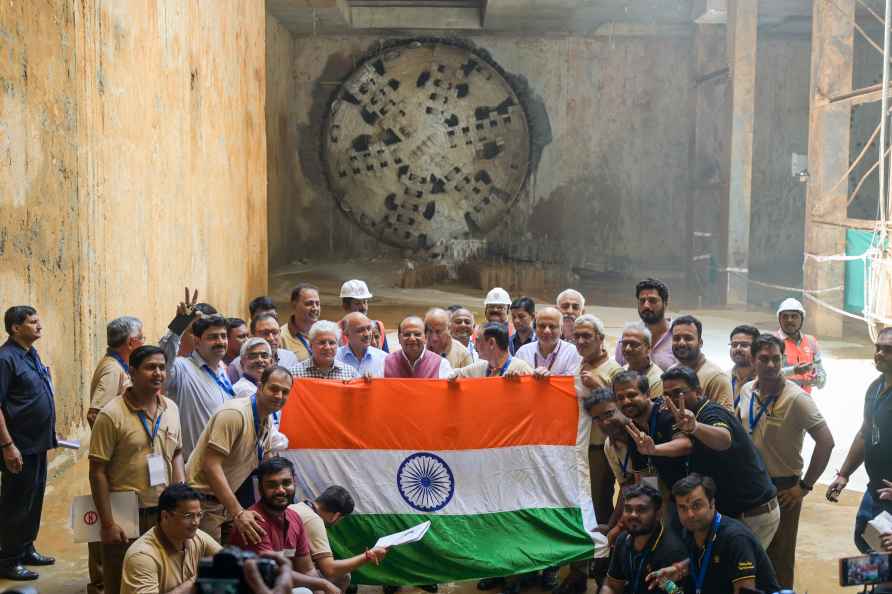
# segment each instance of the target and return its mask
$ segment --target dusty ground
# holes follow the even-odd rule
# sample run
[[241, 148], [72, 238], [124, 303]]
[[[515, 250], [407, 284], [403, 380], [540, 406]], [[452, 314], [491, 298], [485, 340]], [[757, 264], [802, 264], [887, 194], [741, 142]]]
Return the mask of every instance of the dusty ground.
[[[481, 315], [484, 291], [457, 284], [444, 284], [435, 289], [397, 289], [397, 265], [383, 262], [355, 262], [322, 268], [308, 264], [271, 275], [270, 283], [274, 298], [281, 304], [280, 312], [286, 312], [290, 287], [299, 280], [315, 282], [322, 289], [323, 319], [340, 318], [337, 291], [342, 281], [354, 277], [365, 278], [375, 296], [370, 313], [392, 330], [400, 318], [409, 313], [422, 313], [428, 307], [462, 303]], [[853, 477], [851, 490], [845, 491], [839, 503], [831, 504], [824, 500], [821, 486], [806, 500], [801, 521], [797, 554], [797, 592], [823, 594], [845, 591], [838, 586], [837, 559], [858, 554], [852, 542], [852, 525], [866, 477], [862, 471]], [[828, 386], [814, 395], [834, 434], [837, 446], [822, 483], [828, 482], [841, 463], [860, 421], [864, 390], [876, 373], [870, 358], [872, 350], [861, 327], [853, 326], [848, 341], [822, 341], [829, 378]], [[39, 551], [58, 557], [57, 566], [43, 570], [37, 585], [41, 593], [64, 594], [84, 593], [87, 580], [86, 546], [72, 544], [68, 518], [71, 497], [88, 493], [87, 463], [82, 450], [80, 459], [51, 478], [46, 498], [43, 527], [37, 543]], [[738, 323], [747, 322], [766, 330], [773, 330], [776, 323], [772, 312], [765, 310], [712, 310], [684, 309], [685, 301], [696, 304], [697, 298], [675, 294], [672, 310], [696, 313], [704, 323], [704, 339], [707, 355], [721, 365], [730, 367], [727, 353], [728, 331]], [[580, 281], [577, 285], [587, 297], [588, 311], [602, 318], [607, 328], [611, 350], [623, 322], [638, 318], [632, 306], [633, 281]], [[441, 592], [471, 594], [477, 592], [472, 584], [453, 584], [441, 588]], [[539, 302], [552, 301], [557, 291], [552, 289], [531, 294]], [[381, 590], [365, 587], [360, 590], [370, 594]], [[0, 589], [14, 585], [0, 580]], [[810, 454], [811, 442], [807, 441], [806, 460]], [[595, 591], [591, 581], [589, 592]]]

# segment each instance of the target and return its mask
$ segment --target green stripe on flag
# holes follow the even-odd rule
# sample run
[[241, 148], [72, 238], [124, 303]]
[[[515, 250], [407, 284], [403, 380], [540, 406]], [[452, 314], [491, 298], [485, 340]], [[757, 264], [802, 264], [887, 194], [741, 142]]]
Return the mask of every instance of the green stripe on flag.
[[590, 536], [584, 530], [580, 508], [545, 508], [472, 515], [374, 514], [356, 514], [348, 516], [328, 530], [335, 557], [341, 560], [356, 555], [373, 546], [379, 537], [404, 530], [427, 520], [431, 521], [431, 528], [420, 542], [393, 547], [379, 567], [367, 563], [353, 574], [353, 583], [370, 584], [420, 585], [521, 574], [594, 556], [594, 547]]

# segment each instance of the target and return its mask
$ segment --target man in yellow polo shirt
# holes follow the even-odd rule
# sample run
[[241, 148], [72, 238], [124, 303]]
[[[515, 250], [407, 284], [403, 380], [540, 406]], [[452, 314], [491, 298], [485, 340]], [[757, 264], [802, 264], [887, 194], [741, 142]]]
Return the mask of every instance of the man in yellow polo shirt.
[[310, 329], [314, 323], [320, 319], [321, 307], [318, 289], [312, 285], [300, 283], [292, 291], [291, 296], [292, 314], [287, 322], [281, 325], [281, 338], [283, 348], [292, 351], [300, 362], [310, 357], [311, 351], [308, 335]]
[[160, 512], [158, 524], [145, 533], [130, 546], [124, 559], [120, 590], [122, 594], [190, 594], [193, 590], [200, 559], [215, 555], [222, 547], [213, 539], [198, 528], [202, 515], [200, 493], [182, 483], [177, 483], [165, 489], [160, 496], [158, 505]]
[[188, 461], [186, 472], [188, 484], [206, 496], [201, 506], [204, 514], [200, 527], [219, 542], [226, 542], [232, 524], [248, 543], [255, 544], [266, 534], [261, 525], [261, 518], [256, 512], [242, 508], [234, 493], [250, 475], [271, 448], [270, 416], [282, 409], [292, 388], [292, 374], [282, 367], [273, 366], [265, 369], [261, 376], [257, 394], [250, 398], [237, 398], [227, 401], [212, 415]]
[[101, 551], [104, 594], [118, 594], [122, 562], [130, 540], [112, 515], [110, 494], [116, 492], [136, 492], [139, 504], [140, 533], [147, 531], [156, 521], [159, 495], [166, 485], [184, 480], [180, 423], [177, 405], [161, 395], [166, 375], [166, 359], [160, 347], [148, 345], [137, 348], [131, 355], [129, 361], [132, 386], [101, 409], [92, 428], [89, 456], [90, 467], [89, 474], [92, 495], [101, 521]]

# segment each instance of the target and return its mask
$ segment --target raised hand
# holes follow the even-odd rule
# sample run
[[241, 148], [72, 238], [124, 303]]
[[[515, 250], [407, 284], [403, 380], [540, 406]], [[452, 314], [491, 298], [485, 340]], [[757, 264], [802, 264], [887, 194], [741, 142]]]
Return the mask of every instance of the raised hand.
[[190, 300], [190, 292], [188, 287], [185, 287], [185, 294], [184, 301], [180, 302], [177, 307], [177, 316], [186, 316], [190, 317], [194, 315], [195, 311], [195, 306], [198, 301], [198, 291], [195, 289]]
[[679, 409], [670, 397], [666, 397], [664, 400], [666, 407], [673, 416], [676, 425], [679, 430], [684, 433], [689, 434], [693, 433], [696, 429], [697, 421], [694, 413], [686, 408]]
[[652, 437], [638, 428], [634, 423], [630, 423], [625, 426], [626, 432], [630, 435], [634, 442], [639, 453], [646, 455], [654, 455], [656, 452], [656, 445]]

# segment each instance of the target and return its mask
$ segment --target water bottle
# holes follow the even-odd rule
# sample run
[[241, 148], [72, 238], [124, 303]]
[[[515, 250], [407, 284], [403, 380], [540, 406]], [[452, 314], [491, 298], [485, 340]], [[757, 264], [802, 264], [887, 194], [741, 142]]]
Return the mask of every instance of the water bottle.
[[682, 594], [682, 590], [671, 580], [665, 577], [659, 584], [661, 589], [668, 594]]

